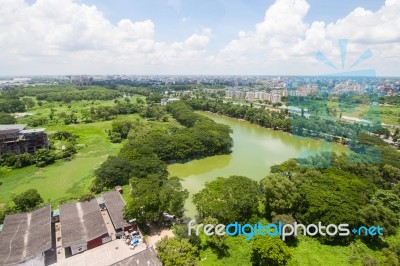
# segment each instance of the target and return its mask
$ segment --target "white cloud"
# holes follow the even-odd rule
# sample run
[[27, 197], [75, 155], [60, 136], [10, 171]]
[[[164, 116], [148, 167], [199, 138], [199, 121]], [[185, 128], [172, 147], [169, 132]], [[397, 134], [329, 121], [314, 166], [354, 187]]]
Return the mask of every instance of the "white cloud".
[[396, 1], [388, 0], [384, 6], [375, 13], [364, 9], [360, 7], [356, 9], [344, 18], [339, 20], [335, 23], [329, 24], [327, 27], [328, 34], [333, 38], [341, 37], [339, 38], [347, 38], [355, 42], [370, 44], [396, 42], [400, 42], [400, 1]]
[[[98, 64], [103, 65], [103, 72], [112, 72], [116, 69], [121, 69], [120, 64], [126, 72], [142, 69], [143, 64], [171, 63], [178, 58], [195, 60], [189, 57], [195, 57], [204, 52], [210, 40], [211, 30], [205, 28], [202, 32], [189, 36], [186, 40], [170, 43], [156, 42], [154, 38], [155, 32], [155, 24], [150, 20], [134, 22], [128, 19], [122, 19], [115, 25], [105, 18], [103, 14], [94, 6], [83, 5], [71, 0], [38, 0], [31, 6], [20, 0], [0, 0], [0, 5], [6, 7], [0, 9], [0, 48], [3, 52], [0, 56], [3, 60], [0, 64], [4, 69], [3, 73], [7, 72], [5, 66], [9, 63], [19, 61], [24, 72], [31, 73], [33, 65], [41, 65], [41, 71], [46, 72], [45, 65], [51, 64], [51, 68], [46, 71], [71, 72], [75, 73], [76, 69], [85, 68], [86, 73], [92, 73], [92, 66]], [[38, 71], [37, 67], [32, 71]]]
[[[397, 70], [387, 67], [399, 64], [400, 46], [400, 0], [389, 0], [376, 12], [369, 11], [358, 7], [344, 18], [328, 25], [321, 21], [316, 21], [309, 25], [304, 21], [310, 5], [304, 0], [277, 0], [266, 12], [264, 20], [256, 25], [253, 31], [246, 32], [240, 31], [238, 39], [232, 41], [221, 50], [217, 58], [220, 64], [228, 63], [238, 57], [243, 63], [242, 68], [259, 69], [256, 73], [279, 74], [278, 70], [285, 74], [320, 74], [324, 71], [331, 71], [328, 67], [324, 68], [314, 57], [317, 51], [322, 51], [339, 66], [340, 56], [338, 45], [338, 39], [348, 39], [349, 43], [348, 52], [348, 61], [355, 60], [368, 48], [373, 49], [374, 56], [369, 67], [375, 68], [383, 74], [392, 73], [400, 74]], [[257, 56], [260, 60], [254, 60]]]
[[[388, 0], [376, 13], [359, 7], [343, 18], [329, 24], [319, 21], [306, 23], [306, 17], [310, 7], [306, 0], [278, 0], [266, 10], [264, 19], [255, 25], [252, 31], [238, 31], [238, 37], [232, 40], [215, 54], [211, 54], [208, 48], [212, 39], [212, 29], [206, 28], [189, 36], [185, 39], [168, 42], [156, 41], [156, 25], [151, 20], [135, 21], [124, 19], [113, 25], [95, 6], [85, 5], [73, 0], [38, 0], [32, 5], [28, 5], [22, 0], [0, 0], [0, 70], [2, 74], [36, 73], [40, 74], [77, 73], [144, 73], [183, 74], [187, 73], [214, 74], [318, 74], [332, 70], [315, 60], [314, 54], [320, 50], [326, 54], [336, 65], [340, 66], [340, 54], [336, 40], [345, 38], [349, 39], [348, 62], [354, 61], [367, 47], [372, 49], [374, 56], [364, 66], [376, 68], [379, 74], [399, 74], [398, 69], [400, 58], [400, 0]], [[168, 3], [179, 11], [181, 0], [168, 0]]]

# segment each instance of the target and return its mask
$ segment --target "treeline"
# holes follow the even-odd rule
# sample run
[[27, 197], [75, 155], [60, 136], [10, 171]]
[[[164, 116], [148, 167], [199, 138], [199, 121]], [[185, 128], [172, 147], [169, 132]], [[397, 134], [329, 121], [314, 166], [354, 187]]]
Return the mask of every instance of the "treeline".
[[273, 111], [262, 108], [255, 108], [245, 105], [236, 105], [232, 103], [224, 103], [219, 100], [190, 99], [186, 101], [193, 109], [207, 111], [235, 118], [242, 119], [247, 121], [264, 127], [287, 132], [300, 136], [324, 139], [324, 140], [338, 142], [345, 144], [356, 144], [361, 133], [370, 132], [380, 135], [387, 134], [387, 130], [383, 129], [381, 125], [377, 124], [371, 124], [347, 123], [312, 115], [307, 117], [302, 111], [301, 113], [291, 112], [287, 110]]
[[391, 105], [400, 106], [400, 96], [387, 96], [385, 97], [380, 97], [379, 99], [379, 103], [382, 104], [387, 104]]
[[36, 95], [36, 99], [40, 101], [42, 100], [50, 102], [66, 102], [66, 103], [74, 101], [89, 100], [112, 100], [122, 96], [121, 92], [109, 90], [102, 88], [92, 88], [94, 89], [79, 90], [61, 91], [55, 92], [41, 93]]
[[271, 111], [267, 109], [258, 108], [254, 108], [250, 106], [244, 105], [237, 105], [230, 103], [224, 103], [219, 100], [215, 101], [213, 100], [191, 99], [186, 102], [194, 109], [199, 110], [208, 111], [224, 115], [231, 117], [245, 120], [255, 124], [258, 124], [264, 127], [271, 128], [277, 130], [281, 130], [286, 132], [290, 132], [291, 128], [287, 110], [275, 111]]
[[21, 101], [19, 99], [15, 99], [11, 98], [1, 97], [0, 100], [0, 113], [8, 113], [23, 112], [27, 109], [25, 109], [25, 104]]
[[34, 97], [39, 101], [58, 102], [64, 102], [68, 103], [73, 101], [90, 100], [110, 100], [115, 99], [122, 96], [123, 92], [116, 89], [111, 89], [106, 87], [94, 86], [86, 86], [82, 87], [71, 85], [56, 85], [54, 86], [40, 86], [36, 87], [16, 88], [8, 89], [5, 95], [12, 95], [18, 98], [27, 96]]

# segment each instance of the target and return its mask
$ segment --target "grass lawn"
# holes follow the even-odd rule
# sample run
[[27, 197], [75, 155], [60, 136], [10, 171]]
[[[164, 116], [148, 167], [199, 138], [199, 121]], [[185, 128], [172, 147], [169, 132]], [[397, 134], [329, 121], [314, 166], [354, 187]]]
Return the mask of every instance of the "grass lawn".
[[[297, 246], [289, 247], [292, 257], [288, 264], [290, 266], [345, 266], [347, 265], [362, 266], [362, 260], [365, 256], [375, 258], [379, 266], [383, 263], [384, 258], [379, 250], [374, 251], [358, 240], [347, 246], [333, 246], [321, 244], [316, 238], [299, 236]], [[223, 266], [227, 265], [238, 266], [251, 266], [251, 241], [246, 241], [244, 237], [228, 237], [225, 243], [229, 246], [228, 256], [219, 257], [210, 247], [200, 250], [200, 265], [207, 266]], [[389, 238], [388, 241], [393, 242], [400, 241], [397, 235]]]
[[399, 126], [400, 124], [400, 107], [392, 107], [383, 106], [379, 107], [382, 119], [382, 122], [386, 124], [396, 125]]
[[[42, 168], [31, 166], [20, 169], [10, 169], [0, 168], [0, 181], [2, 184], [0, 187], [0, 203], [6, 203], [12, 200], [13, 196], [31, 188], [37, 189], [45, 201], [52, 201], [53, 205], [57, 206], [59, 201], [66, 198], [76, 197], [85, 193], [89, 192], [89, 187], [93, 178], [93, 172], [100, 164], [106, 160], [109, 155], [116, 155], [123, 144], [113, 144], [109, 141], [105, 131], [111, 128], [112, 121], [105, 121], [86, 124], [81, 124], [50, 126], [46, 128], [47, 132], [61, 130], [65, 130], [79, 135], [77, 142], [83, 146], [71, 161], [58, 160], [55, 164]], [[123, 117], [135, 119], [140, 116], [136, 115], [127, 115]]]
[[333, 266], [350, 265], [362, 265], [362, 258], [366, 256], [375, 258], [378, 262], [383, 259], [380, 251], [375, 251], [368, 248], [365, 244], [358, 240], [354, 243], [347, 246], [337, 246], [323, 245], [316, 238], [300, 236], [297, 247], [291, 247], [292, 259], [289, 264], [290, 265], [308, 266], [319, 265]]

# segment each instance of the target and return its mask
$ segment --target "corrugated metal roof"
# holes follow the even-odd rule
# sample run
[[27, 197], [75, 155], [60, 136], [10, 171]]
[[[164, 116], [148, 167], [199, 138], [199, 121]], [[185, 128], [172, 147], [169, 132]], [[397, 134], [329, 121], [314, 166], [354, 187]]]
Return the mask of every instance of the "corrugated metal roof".
[[20, 133], [23, 134], [27, 134], [31, 133], [44, 132], [45, 130], [45, 128], [35, 128], [37, 129], [33, 129], [21, 130]]
[[30, 213], [26, 213], [7, 215], [4, 221], [3, 229], [0, 235], [0, 265], [14, 265], [28, 260], [50, 249], [52, 244], [51, 229], [50, 205]]
[[107, 192], [103, 194], [103, 198], [107, 208], [108, 212], [109, 213], [115, 229], [121, 229], [130, 225], [127, 223], [123, 217], [125, 203], [122, 198], [119, 192], [115, 191], [111, 191], [113, 192]]
[[25, 124], [0, 124], [0, 131], [5, 130], [21, 130], [25, 129], [27, 125]]
[[145, 250], [125, 259], [121, 261], [111, 265], [112, 266], [145, 266], [143, 265], [150, 266], [162, 266], [162, 264], [160, 260], [159, 260], [155, 251], [152, 247], [150, 247]]
[[91, 199], [93, 200], [60, 205], [60, 218], [62, 241], [62, 247], [68, 247], [78, 244], [82, 244], [108, 233], [106, 226], [96, 199]]

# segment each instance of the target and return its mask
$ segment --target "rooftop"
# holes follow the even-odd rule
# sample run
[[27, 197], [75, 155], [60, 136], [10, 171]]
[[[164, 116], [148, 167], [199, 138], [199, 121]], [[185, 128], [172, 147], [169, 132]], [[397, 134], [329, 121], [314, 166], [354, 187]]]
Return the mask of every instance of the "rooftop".
[[7, 130], [17, 130], [19, 131], [25, 129], [27, 125], [25, 124], [0, 124], [0, 131]]
[[11, 265], [20, 263], [31, 259], [45, 251], [50, 250], [52, 242], [51, 234], [50, 205], [30, 213], [26, 213], [7, 215], [4, 221], [3, 229], [0, 235], [0, 265]]
[[111, 265], [112, 266], [133, 266], [135, 265], [140, 266], [144, 265], [151, 266], [162, 266], [161, 262], [158, 258], [155, 251], [152, 247], [150, 247], [143, 251], [125, 259], [116, 263]]
[[125, 203], [120, 194], [118, 191], [114, 191], [110, 192], [107, 192], [103, 194], [103, 198], [112, 221], [115, 229], [123, 229], [123, 227], [125, 227], [129, 226], [129, 222], [128, 224], [123, 217]]
[[82, 244], [108, 233], [104, 220], [101, 214], [99, 206], [96, 199], [91, 199], [93, 200], [60, 205], [60, 217], [62, 241], [62, 247], [68, 247], [78, 244]]
[[45, 128], [35, 128], [37, 129], [33, 129], [21, 130], [20, 133], [25, 134], [35, 133], [40, 132], [44, 132], [45, 130]]

